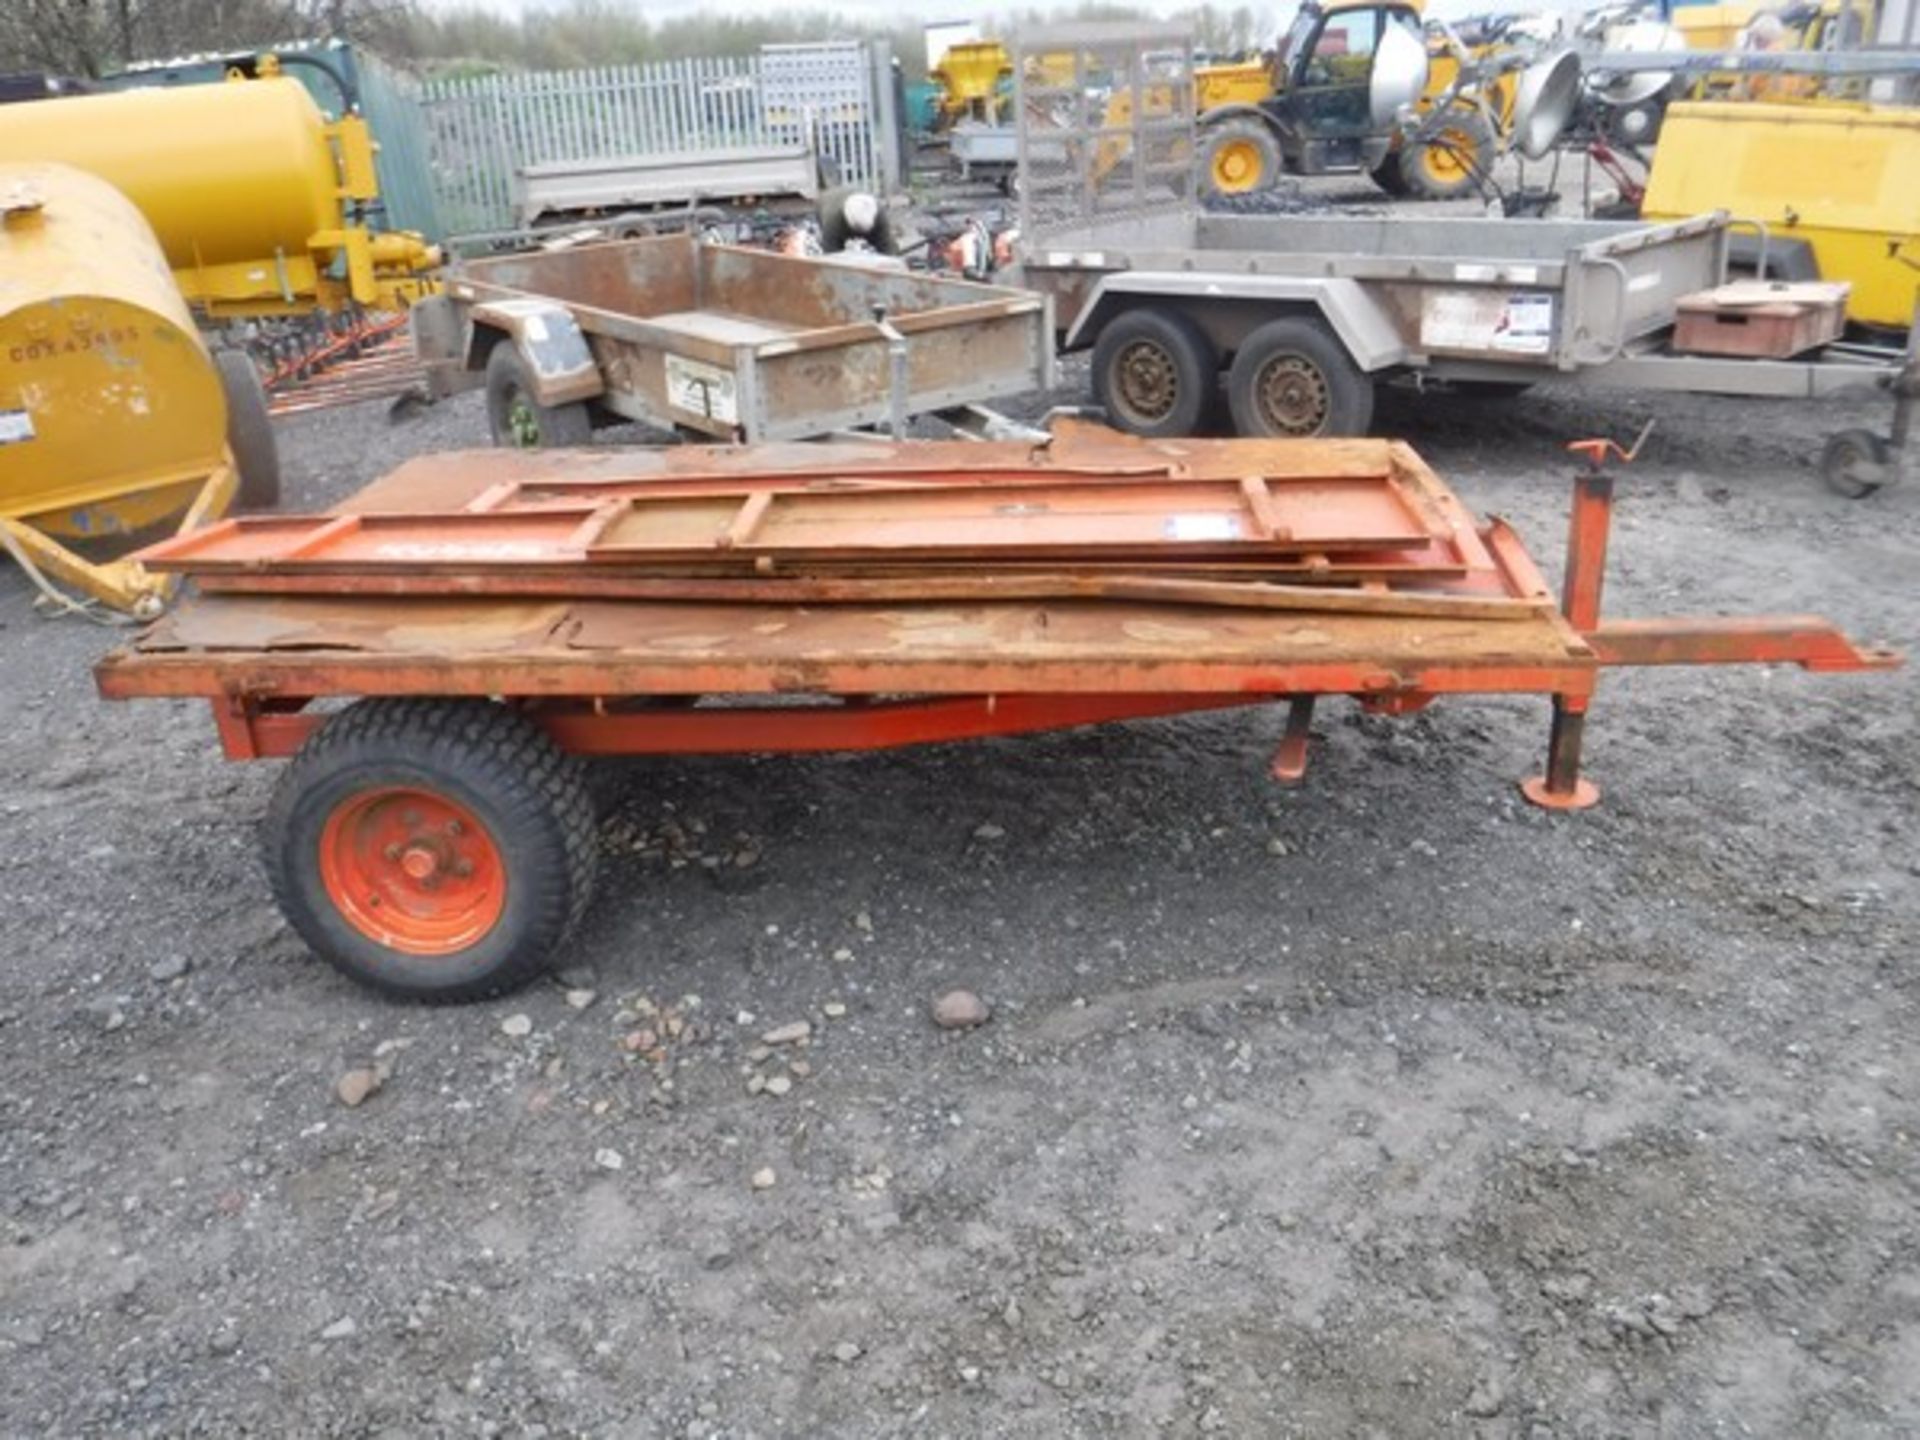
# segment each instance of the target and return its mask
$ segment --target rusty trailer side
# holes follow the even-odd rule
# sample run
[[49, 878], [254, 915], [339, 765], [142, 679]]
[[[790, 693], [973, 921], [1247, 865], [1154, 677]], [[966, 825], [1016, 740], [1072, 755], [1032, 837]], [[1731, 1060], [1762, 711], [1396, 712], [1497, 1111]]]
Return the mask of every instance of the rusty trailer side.
[[1053, 336], [1049, 303], [1028, 291], [928, 276], [836, 258], [806, 258], [701, 242], [686, 234], [470, 261], [451, 275], [445, 295], [415, 316], [416, 341], [442, 392], [478, 382], [496, 344], [518, 347], [539, 405], [590, 402], [609, 415], [721, 440], [756, 442], [808, 438], [848, 429], [885, 427], [898, 437], [915, 415], [1004, 399], [1052, 384]]

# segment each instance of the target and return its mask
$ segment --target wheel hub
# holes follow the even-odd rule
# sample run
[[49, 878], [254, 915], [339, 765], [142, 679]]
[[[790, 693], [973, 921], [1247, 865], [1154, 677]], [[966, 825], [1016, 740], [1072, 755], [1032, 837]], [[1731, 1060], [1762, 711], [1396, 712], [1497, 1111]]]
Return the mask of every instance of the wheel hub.
[[506, 874], [503, 859], [490, 833], [465, 807], [441, 794], [404, 787], [387, 787], [360, 792], [342, 801], [328, 818], [319, 841], [321, 879], [330, 900], [347, 923], [380, 944], [408, 954], [433, 956], [455, 953], [477, 943], [499, 922], [506, 904]]
[[1261, 168], [1260, 156], [1256, 147], [1245, 141], [1236, 140], [1225, 143], [1217, 149], [1214, 156], [1213, 173], [1216, 188], [1229, 193], [1239, 193], [1253, 188], [1258, 179]]
[[441, 859], [433, 850], [423, 845], [415, 845], [407, 849], [403, 854], [400, 864], [404, 873], [413, 880], [424, 883], [437, 877], [441, 869]]
[[1451, 183], [1469, 172], [1467, 157], [1475, 149], [1471, 135], [1456, 129], [1445, 129], [1435, 136], [1422, 147], [1421, 163], [1428, 174], [1437, 181]]
[[1160, 346], [1146, 341], [1137, 341], [1123, 348], [1115, 361], [1113, 394], [1129, 417], [1137, 422], [1152, 423], [1164, 418], [1177, 404], [1179, 387], [1177, 371], [1172, 357]]
[[508, 430], [514, 445], [521, 448], [537, 448], [540, 443], [538, 418], [533, 405], [523, 393], [516, 390], [511, 394], [507, 407]]
[[1327, 383], [1317, 366], [1303, 356], [1282, 355], [1268, 362], [1259, 375], [1256, 391], [1262, 416], [1272, 433], [1294, 436], [1308, 436], [1319, 433], [1326, 423], [1330, 403]]

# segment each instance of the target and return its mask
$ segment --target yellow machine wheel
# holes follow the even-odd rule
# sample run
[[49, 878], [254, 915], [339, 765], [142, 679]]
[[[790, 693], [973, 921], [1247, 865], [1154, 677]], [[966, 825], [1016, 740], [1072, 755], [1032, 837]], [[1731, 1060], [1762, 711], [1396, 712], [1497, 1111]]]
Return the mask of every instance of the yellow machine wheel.
[[1476, 111], [1458, 110], [1447, 116], [1432, 134], [1403, 148], [1399, 153], [1400, 173], [1408, 192], [1416, 197], [1435, 200], [1452, 199], [1474, 192], [1481, 176], [1489, 173], [1498, 153], [1497, 139], [1484, 117]]
[[1203, 174], [1207, 193], [1219, 195], [1244, 194], [1271, 188], [1281, 174], [1283, 162], [1278, 140], [1264, 123], [1250, 118], [1239, 118], [1222, 122], [1208, 128], [1203, 139]]

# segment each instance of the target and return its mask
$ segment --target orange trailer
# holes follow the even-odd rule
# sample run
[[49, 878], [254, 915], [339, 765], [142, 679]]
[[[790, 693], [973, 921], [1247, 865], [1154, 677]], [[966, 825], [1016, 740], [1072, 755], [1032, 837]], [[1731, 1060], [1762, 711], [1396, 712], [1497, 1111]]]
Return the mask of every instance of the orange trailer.
[[[1142, 441], [1073, 426], [1042, 448], [1022, 443], [693, 447], [649, 454], [488, 452], [415, 461], [324, 518], [223, 526], [146, 552], [145, 563], [197, 578], [203, 593], [99, 664], [104, 697], [206, 697], [229, 758], [293, 758], [270, 807], [267, 864], [278, 901], [311, 947], [356, 978], [395, 993], [446, 1000], [496, 993], [539, 974], [580, 914], [592, 882], [593, 819], [579, 773], [582, 756], [877, 749], [1273, 702], [1290, 707], [1273, 775], [1301, 779], [1316, 700], [1344, 695], [1379, 713], [1408, 714], [1447, 694], [1539, 694], [1554, 711], [1544, 772], [1523, 787], [1534, 804], [1572, 810], [1598, 798], [1580, 772], [1582, 730], [1602, 670], [1611, 666], [1766, 663], [1837, 672], [1894, 668], [1896, 653], [1859, 646], [1817, 617], [1603, 621], [1599, 608], [1612, 498], [1604, 446], [1590, 445], [1574, 490], [1564, 588], [1557, 602], [1515, 532], [1499, 519], [1477, 522], [1408, 447], [1388, 442]], [[595, 544], [646, 506], [691, 499], [699, 519], [675, 519], [670, 549]], [[1341, 507], [1373, 477], [1384, 485], [1351, 513], [1377, 529], [1406, 517], [1379, 504], [1385, 489], [1405, 500], [1419, 532], [1340, 547]], [[896, 523], [921, 515], [914, 542], [876, 564], [847, 527], [864, 506]], [[756, 528], [786, 504], [785, 545], [813, 512], [795, 497], [819, 499], [834, 546], [754, 549]], [[1110, 534], [1100, 495], [1127, 517], [1121, 552], [1074, 548], [1073, 530]], [[1044, 533], [1058, 552], [989, 556], [996, 536]], [[1139, 544], [1139, 516], [1156, 516], [1161, 542]], [[1080, 486], [1064, 532], [1055, 505]]]

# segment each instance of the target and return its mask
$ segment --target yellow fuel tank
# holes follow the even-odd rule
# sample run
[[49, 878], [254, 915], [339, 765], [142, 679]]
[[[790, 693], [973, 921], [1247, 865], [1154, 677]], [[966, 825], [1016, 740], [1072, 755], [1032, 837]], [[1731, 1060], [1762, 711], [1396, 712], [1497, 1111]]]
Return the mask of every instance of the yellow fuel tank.
[[227, 463], [227, 412], [219, 370], [201, 339], [154, 234], [133, 204], [104, 181], [68, 166], [0, 164], [0, 524], [62, 578], [75, 579], [66, 551], [44, 546], [44, 536], [89, 537], [137, 530], [193, 503], [218, 476], [233, 482]]
[[148, 220], [188, 301], [216, 313], [268, 313], [355, 302], [368, 305], [396, 303], [379, 282], [423, 274], [439, 256], [416, 235], [373, 235], [349, 221], [344, 202], [377, 197], [370, 138], [357, 115], [330, 123], [295, 79], [269, 73], [258, 78], [59, 98], [0, 106], [0, 163], [57, 162], [98, 175], [126, 195]]

